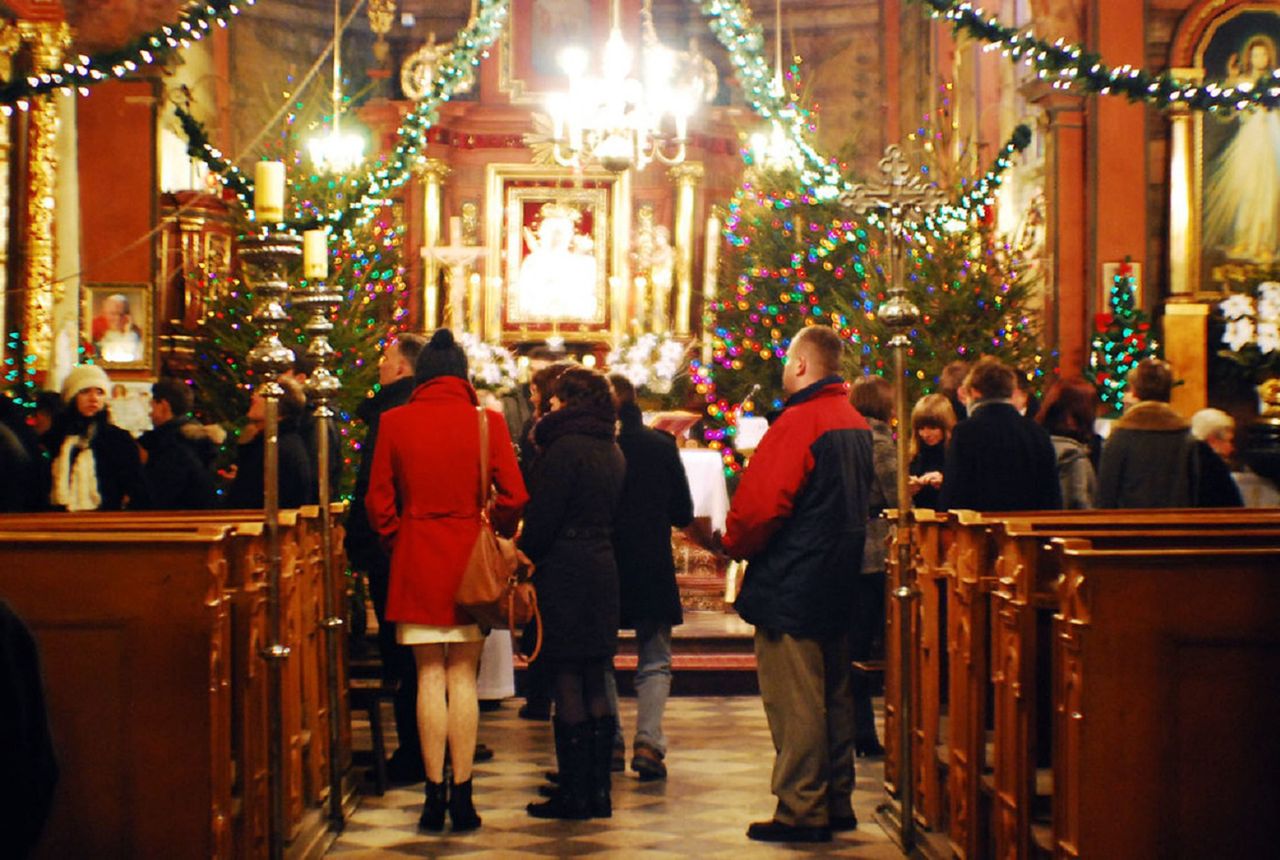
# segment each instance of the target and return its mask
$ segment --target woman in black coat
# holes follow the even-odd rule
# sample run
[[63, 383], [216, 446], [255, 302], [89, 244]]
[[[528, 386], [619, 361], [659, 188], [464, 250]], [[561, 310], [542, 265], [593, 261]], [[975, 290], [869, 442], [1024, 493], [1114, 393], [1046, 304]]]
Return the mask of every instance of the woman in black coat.
[[619, 613], [619, 583], [612, 542], [613, 526], [625, 474], [625, 459], [614, 440], [616, 413], [609, 384], [601, 373], [583, 368], [568, 369], [553, 386], [552, 409], [534, 428], [535, 441], [542, 453], [533, 469], [520, 546], [537, 567], [535, 576], [545, 632], [541, 660], [548, 661], [556, 710], [557, 755], [560, 772], [560, 790], [546, 803], [528, 805], [528, 814], [542, 818], [608, 817], [611, 813], [610, 768], [616, 719], [611, 713], [605, 682], [616, 648]]
[[[299, 428], [306, 401], [300, 384], [288, 379], [280, 379], [285, 394], [279, 398], [278, 466], [279, 508], [288, 509], [316, 503], [317, 489], [311, 459]], [[249, 424], [241, 436], [237, 454], [235, 476], [226, 496], [226, 507], [233, 509], [259, 509], [264, 507], [264, 468], [265, 448], [264, 441], [265, 401], [256, 391], [251, 400], [248, 416]]]

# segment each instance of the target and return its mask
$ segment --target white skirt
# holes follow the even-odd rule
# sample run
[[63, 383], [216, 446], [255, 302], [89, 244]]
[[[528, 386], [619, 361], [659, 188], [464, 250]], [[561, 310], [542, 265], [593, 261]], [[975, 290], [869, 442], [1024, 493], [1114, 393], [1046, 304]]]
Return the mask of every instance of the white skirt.
[[484, 635], [477, 624], [470, 624], [451, 626], [441, 626], [396, 622], [396, 637], [399, 644], [408, 645], [478, 642], [484, 639]]

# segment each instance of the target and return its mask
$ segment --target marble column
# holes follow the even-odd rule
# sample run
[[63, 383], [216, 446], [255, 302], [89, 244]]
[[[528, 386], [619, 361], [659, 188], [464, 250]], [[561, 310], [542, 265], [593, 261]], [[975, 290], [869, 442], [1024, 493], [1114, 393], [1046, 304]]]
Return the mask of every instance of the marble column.
[[[424, 193], [423, 248], [432, 248], [442, 242], [442, 198], [444, 181], [451, 169], [441, 160], [432, 158], [427, 160], [422, 170]], [[440, 324], [440, 295], [439, 284], [440, 262], [430, 254], [425, 254], [424, 260], [422, 319], [422, 329], [429, 334]]]
[[688, 337], [691, 330], [690, 312], [693, 280], [694, 216], [695, 195], [697, 187], [705, 172], [702, 163], [686, 162], [671, 168], [669, 174], [676, 185], [675, 198], [675, 219], [673, 240], [675, 257], [675, 275], [674, 334], [678, 337]]

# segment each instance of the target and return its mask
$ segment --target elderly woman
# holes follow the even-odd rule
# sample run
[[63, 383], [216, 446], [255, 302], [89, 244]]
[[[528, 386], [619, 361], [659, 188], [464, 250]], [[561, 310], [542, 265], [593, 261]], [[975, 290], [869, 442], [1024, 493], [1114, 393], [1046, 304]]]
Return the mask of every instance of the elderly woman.
[[63, 383], [62, 396], [69, 406], [54, 421], [47, 438], [47, 446], [52, 458], [52, 486], [50, 500], [54, 508], [70, 511], [145, 509], [150, 501], [138, 446], [129, 434], [110, 422], [106, 406], [111, 383], [105, 371], [96, 365], [81, 365], [73, 368]]
[[541, 452], [531, 478], [531, 495], [520, 545], [537, 566], [537, 578], [545, 635], [541, 660], [547, 660], [554, 697], [560, 788], [547, 802], [527, 805], [528, 814], [541, 818], [580, 819], [611, 816], [610, 771], [616, 723], [607, 693], [606, 673], [611, 671], [619, 623], [619, 580], [611, 534], [627, 466], [615, 439], [617, 416], [611, 388], [603, 374], [584, 368], [566, 369], [552, 388], [551, 411], [534, 427], [535, 441]]
[[[382, 414], [365, 503], [370, 523], [391, 553], [387, 619], [396, 623], [399, 643], [412, 646], [418, 670], [417, 716], [426, 776], [425, 801], [418, 828], [431, 832], [443, 831], [446, 808], [454, 832], [472, 831], [482, 824], [472, 800], [472, 771], [478, 720], [476, 674], [485, 633], [456, 607], [454, 598], [481, 528], [480, 486], [498, 488], [491, 518], [497, 532], [512, 535], [528, 496], [502, 414], [480, 408], [476, 392], [469, 382], [466, 354], [448, 329], [438, 329], [420, 353], [415, 365], [416, 388], [407, 403]], [[480, 420], [487, 425], [489, 474], [481, 476]], [[452, 772], [447, 791], [444, 781], [446, 739]]]

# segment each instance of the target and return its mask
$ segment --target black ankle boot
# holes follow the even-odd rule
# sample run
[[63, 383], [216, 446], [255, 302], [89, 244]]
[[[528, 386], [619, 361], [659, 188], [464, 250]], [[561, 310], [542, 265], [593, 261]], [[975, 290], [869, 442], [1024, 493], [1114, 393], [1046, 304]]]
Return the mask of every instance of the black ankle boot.
[[592, 719], [590, 778], [591, 777], [590, 809], [592, 818], [611, 818], [611, 775], [613, 767], [615, 737], [617, 730], [617, 720], [614, 716]]
[[469, 779], [463, 783], [451, 783], [450, 795], [448, 801], [448, 810], [453, 832], [457, 833], [477, 830], [481, 825], [481, 818], [476, 812], [473, 804], [472, 793], [473, 780]]
[[446, 783], [435, 783], [427, 780], [425, 784], [425, 801], [418, 825], [420, 830], [430, 832], [443, 832], [446, 804]]
[[527, 804], [527, 811], [530, 816], [540, 818], [581, 820], [591, 817], [589, 799], [591, 789], [590, 762], [592, 725], [589, 721], [575, 726], [560, 726], [557, 735], [557, 751], [560, 779], [558, 790], [545, 802]]

